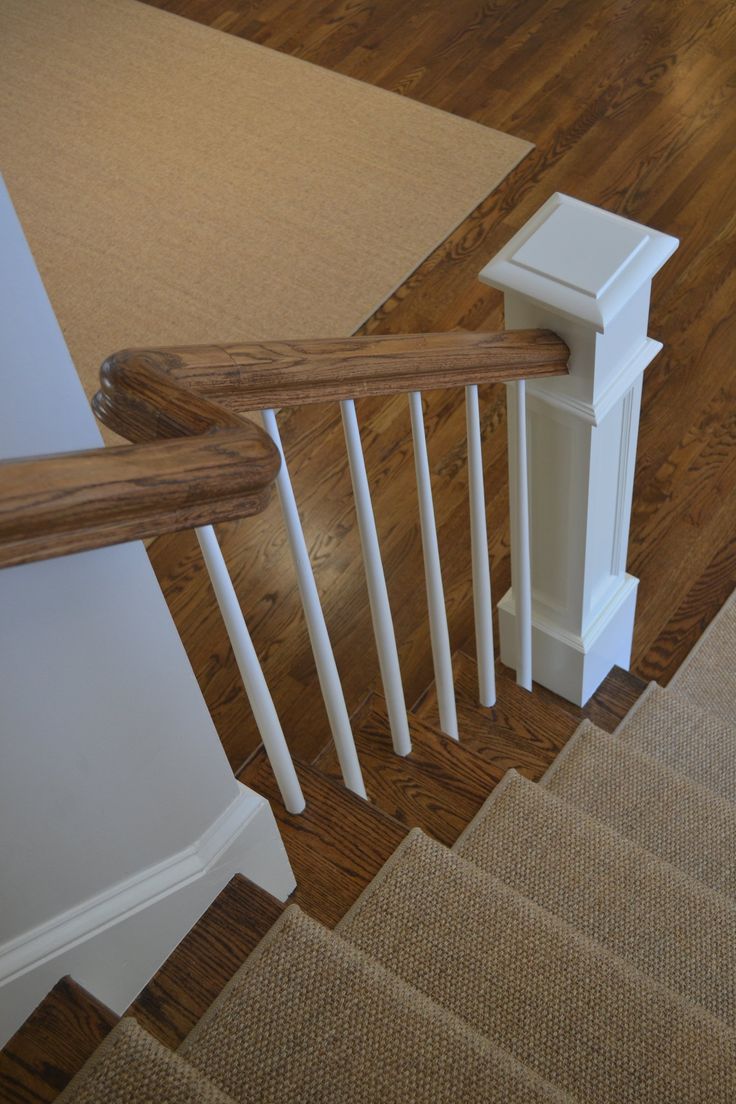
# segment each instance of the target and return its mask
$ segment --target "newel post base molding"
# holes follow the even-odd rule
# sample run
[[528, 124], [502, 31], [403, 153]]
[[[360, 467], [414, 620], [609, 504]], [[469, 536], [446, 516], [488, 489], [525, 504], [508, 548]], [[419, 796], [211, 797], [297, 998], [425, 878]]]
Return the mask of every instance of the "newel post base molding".
[[[570, 376], [527, 383], [526, 390], [532, 592], [532, 663], [534, 680], [577, 704], [584, 704], [614, 665], [629, 666], [638, 580], [626, 572], [626, 563], [643, 372], [662, 345], [647, 336], [651, 279], [678, 246], [677, 239], [569, 197], [555, 193], [481, 272], [480, 280], [504, 291], [506, 328], [547, 328], [559, 334], [570, 346]], [[513, 585], [499, 604], [501, 660], [516, 667], [515, 607]], [[509, 457], [512, 512], [516, 477], [514, 418], [509, 410]], [[516, 401], [513, 388], [507, 389], [510, 405]]]

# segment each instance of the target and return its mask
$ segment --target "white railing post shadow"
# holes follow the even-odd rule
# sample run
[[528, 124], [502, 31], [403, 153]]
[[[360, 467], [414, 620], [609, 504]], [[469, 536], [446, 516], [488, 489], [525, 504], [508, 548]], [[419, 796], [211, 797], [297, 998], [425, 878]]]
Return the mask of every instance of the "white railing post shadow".
[[[583, 705], [614, 665], [629, 666], [638, 580], [625, 572], [643, 371], [662, 346], [646, 335], [652, 278], [678, 246], [677, 239], [566, 196], [555, 194], [481, 272], [481, 281], [504, 291], [507, 329], [546, 328], [558, 333], [570, 346], [570, 375], [526, 383], [528, 450], [523, 451], [514, 417], [517, 408], [513, 384], [509, 388], [509, 458], [511, 491], [518, 485], [520, 456], [529, 458], [532, 658], [534, 679], [572, 702]], [[517, 668], [516, 582], [498, 604], [502, 662]]]

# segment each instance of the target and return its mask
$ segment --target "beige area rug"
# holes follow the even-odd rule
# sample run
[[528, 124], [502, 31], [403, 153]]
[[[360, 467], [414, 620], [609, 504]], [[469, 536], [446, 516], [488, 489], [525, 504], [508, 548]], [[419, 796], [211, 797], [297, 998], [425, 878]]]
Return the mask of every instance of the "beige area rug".
[[351, 334], [532, 148], [521, 140], [131, 0], [4, 0], [0, 5], [0, 131], [1, 167], [87, 392], [94, 392], [100, 360], [124, 346]]

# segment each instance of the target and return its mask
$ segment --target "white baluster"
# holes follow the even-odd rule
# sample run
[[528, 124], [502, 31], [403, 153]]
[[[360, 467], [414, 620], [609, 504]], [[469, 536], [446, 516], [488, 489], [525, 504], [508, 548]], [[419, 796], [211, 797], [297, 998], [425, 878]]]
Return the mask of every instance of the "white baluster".
[[269, 409], [262, 412], [264, 426], [279, 450], [282, 461], [276, 484], [297, 575], [298, 583], [318, 676], [345, 786], [363, 798], [367, 797], [339, 676], [325, 621], [282, 445], [275, 412]]
[[272, 699], [261, 668], [218, 542], [212, 525], [196, 529], [198, 540], [252, 710], [287, 811], [300, 814], [305, 809], [305, 801]]
[[529, 520], [528, 473], [526, 419], [526, 385], [524, 381], [519, 381], [511, 385], [515, 393], [515, 414], [516, 474], [515, 485], [512, 491], [516, 498], [516, 505], [512, 515], [515, 536], [512, 541], [512, 586], [516, 601], [516, 628], [517, 684], [528, 690], [532, 690], [532, 632], [531, 609], [531, 564]]
[[411, 752], [411, 743], [394, 631], [371, 500], [354, 400], [344, 400], [340, 403], [366, 575], [371, 613], [381, 674], [388, 711], [394, 749], [396, 753], [403, 756]]
[[410, 392], [409, 399], [412, 433], [413, 437], [421, 532], [428, 606], [430, 637], [441, 728], [443, 732], [454, 739], [458, 739], [458, 729], [449, 637], [432, 492], [421, 396], [420, 392]]
[[468, 455], [468, 472], [470, 507], [471, 553], [475, 630], [480, 704], [492, 708], [496, 700], [491, 584], [488, 544], [478, 389], [475, 384], [465, 388]]

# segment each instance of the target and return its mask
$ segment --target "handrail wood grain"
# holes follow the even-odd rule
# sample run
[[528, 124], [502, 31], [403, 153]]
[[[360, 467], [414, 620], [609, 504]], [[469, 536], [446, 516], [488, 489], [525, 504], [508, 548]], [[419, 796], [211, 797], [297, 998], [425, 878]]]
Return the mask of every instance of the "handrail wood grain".
[[152, 357], [138, 356], [117, 394], [118, 405], [126, 410], [125, 430], [141, 427], [135, 439], [145, 443], [0, 462], [0, 567], [7, 567], [255, 514], [264, 510], [281, 463], [278, 450], [262, 428], [207, 400], [163, 374]]
[[[426, 334], [361, 336], [339, 339], [315, 339], [232, 344], [204, 347], [185, 347], [154, 350], [175, 380], [240, 414], [263, 409], [446, 388], [566, 374], [569, 350], [562, 338], [547, 330], [521, 330], [486, 333], [460, 331]], [[101, 397], [115, 391], [116, 358], [110, 358], [103, 368]]]
[[1, 462], [0, 467], [0, 568], [250, 515], [264, 509], [281, 462], [277, 448], [261, 427], [239, 415], [255, 410], [421, 390], [428, 390], [566, 374], [569, 351], [563, 340], [547, 330], [484, 334], [461, 332], [150, 349], [125, 350], [107, 358], [101, 369], [101, 388], [92, 401], [97, 418], [135, 445]]

